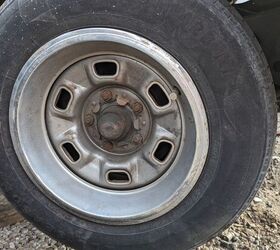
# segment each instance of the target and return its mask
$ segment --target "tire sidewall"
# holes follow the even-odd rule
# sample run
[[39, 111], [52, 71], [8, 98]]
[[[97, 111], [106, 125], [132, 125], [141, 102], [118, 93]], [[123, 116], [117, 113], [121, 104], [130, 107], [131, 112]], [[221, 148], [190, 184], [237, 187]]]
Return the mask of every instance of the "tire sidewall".
[[[273, 131], [268, 129], [273, 123], [273, 117], [266, 112], [272, 107], [268, 89], [265, 93], [263, 87], [271, 76], [263, 70], [266, 66], [262, 59], [250, 55], [258, 54], [254, 44], [246, 34], [237, 20], [229, 18], [230, 12], [219, 3], [207, 3], [210, 1], [175, 1], [159, 0], [148, 2], [134, 1], [59, 1], [55, 0], [40, 2], [39, 1], [14, 1], [1, 13], [0, 21], [3, 25], [0, 35], [2, 51], [0, 62], [1, 91], [0, 110], [1, 131], [0, 172], [1, 186], [10, 200], [18, 207], [27, 218], [44, 231], [58, 239], [77, 248], [124, 249], [184, 249], [193, 247], [213, 235], [232, 219], [248, 200], [268, 165], [270, 152], [267, 148], [273, 144]], [[210, 147], [207, 162], [201, 177], [192, 191], [179, 206], [167, 214], [155, 220], [140, 225], [121, 227], [114, 227], [97, 224], [76, 217], [61, 208], [44, 196], [23, 171], [12, 145], [9, 128], [9, 102], [14, 83], [22, 67], [32, 54], [48, 41], [68, 31], [90, 27], [103, 27], [116, 28], [135, 33], [152, 41], [174, 56], [187, 70], [196, 84], [206, 108], [210, 132]]]

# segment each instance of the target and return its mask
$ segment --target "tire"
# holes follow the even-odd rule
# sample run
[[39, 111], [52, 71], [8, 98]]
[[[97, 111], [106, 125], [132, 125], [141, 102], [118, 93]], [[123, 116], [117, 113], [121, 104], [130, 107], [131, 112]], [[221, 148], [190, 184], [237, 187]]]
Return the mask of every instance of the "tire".
[[[202, 0], [178, 1], [159, 0], [153, 1], [85, 1], [64, 0], [36, 1], [15, 0], [6, 2], [0, 11], [0, 35], [1, 45], [0, 68], [1, 89], [0, 96], [0, 185], [9, 201], [21, 212], [24, 217], [50, 236], [76, 249], [191, 249], [205, 242], [216, 235], [236, 219], [251, 201], [262, 181], [270, 162], [276, 130], [276, 105], [272, 79], [268, 66], [260, 48], [251, 32], [232, 8], [226, 2]], [[11, 128], [14, 121], [11, 115], [13, 92], [17, 81], [22, 75], [22, 69], [35, 52], [50, 41], [68, 32], [95, 27], [110, 28], [132, 33], [152, 42], [174, 57], [191, 76], [205, 107], [209, 132], [209, 146], [206, 160], [198, 179], [188, 194], [181, 199], [178, 205], [161, 215], [146, 221], [124, 225], [105, 223], [89, 219], [75, 213], [53, 199], [33, 178], [20, 158]], [[30, 121], [35, 118], [28, 114]], [[26, 135], [33, 138], [32, 134]]]

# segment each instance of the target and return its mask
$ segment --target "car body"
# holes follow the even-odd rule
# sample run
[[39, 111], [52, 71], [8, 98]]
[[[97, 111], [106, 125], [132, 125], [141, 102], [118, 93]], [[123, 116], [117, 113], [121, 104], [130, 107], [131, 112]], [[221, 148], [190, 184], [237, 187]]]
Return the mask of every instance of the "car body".
[[243, 17], [253, 31], [261, 46], [270, 66], [271, 71], [273, 76], [274, 82], [276, 88], [277, 96], [279, 96], [280, 84], [280, 1], [276, 0], [251, 0], [241, 4], [234, 5], [236, 8]]

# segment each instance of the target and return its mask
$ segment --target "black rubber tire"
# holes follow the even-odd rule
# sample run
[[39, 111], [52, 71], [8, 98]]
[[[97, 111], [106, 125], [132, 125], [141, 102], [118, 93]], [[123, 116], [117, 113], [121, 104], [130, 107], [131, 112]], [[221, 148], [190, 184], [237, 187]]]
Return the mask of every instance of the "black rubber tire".
[[[6, 2], [0, 11], [0, 52], [0, 125], [0, 185], [7, 197], [21, 212], [24, 216], [43, 231], [66, 244], [78, 249], [146, 249], [190, 249], [204, 242], [214, 236], [233, 221], [249, 203], [263, 179], [270, 161], [274, 142], [276, 127], [276, 108], [275, 95], [270, 71], [261, 50], [251, 32], [226, 1], [202, 0], [156, 0], [150, 1], [128, 0], [52, 0], [42, 1], [14, 0]], [[19, 163], [11, 141], [9, 126], [9, 101], [14, 84], [19, 72], [24, 64], [35, 51], [51, 39], [65, 32], [85, 27], [109, 27], [121, 29], [136, 33], [156, 43], [174, 56], [186, 68], [197, 85], [207, 110], [210, 132], [210, 149], [206, 165], [198, 182], [192, 191], [177, 208], [157, 219], [143, 224], [132, 226], [110, 226], [93, 223], [77, 217], [58, 206], [46, 197], [30, 180]]]

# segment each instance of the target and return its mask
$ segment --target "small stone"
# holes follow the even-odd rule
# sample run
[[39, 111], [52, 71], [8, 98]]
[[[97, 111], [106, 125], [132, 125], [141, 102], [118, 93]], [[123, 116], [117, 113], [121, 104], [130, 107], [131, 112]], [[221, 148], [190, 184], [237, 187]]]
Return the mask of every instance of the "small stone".
[[270, 202], [266, 202], [266, 205], [268, 208], [272, 208], [273, 207], [271, 203]]
[[226, 241], [231, 242], [234, 236], [234, 234], [230, 232], [225, 234], [224, 235], [224, 236], [226, 240]]
[[11, 249], [15, 249], [15, 245], [12, 241], [9, 245], [9, 246]]
[[231, 247], [232, 243], [231, 242], [221, 241], [220, 244], [221, 247], [227, 248]]
[[237, 242], [239, 240], [238, 237], [237, 237], [234, 235], [231, 240], [233, 242]]
[[273, 156], [272, 160], [274, 165], [276, 165], [280, 163], [280, 157], [277, 156]]
[[257, 204], [260, 203], [264, 202], [263, 201], [261, 198], [255, 197], [253, 201]]

